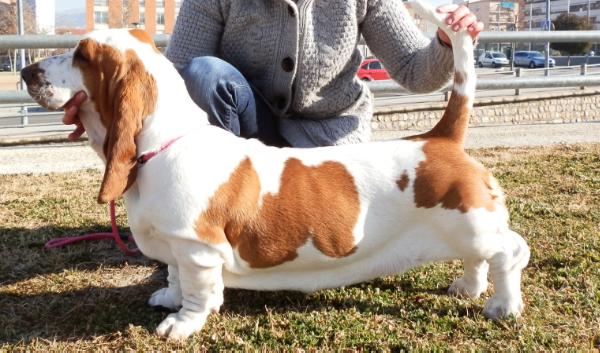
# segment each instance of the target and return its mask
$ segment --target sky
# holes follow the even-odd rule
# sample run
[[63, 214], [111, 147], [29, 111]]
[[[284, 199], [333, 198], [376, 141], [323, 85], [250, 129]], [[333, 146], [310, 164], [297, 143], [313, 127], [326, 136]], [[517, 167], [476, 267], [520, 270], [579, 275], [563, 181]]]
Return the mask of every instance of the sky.
[[55, 3], [57, 12], [61, 12], [74, 9], [83, 9], [85, 6], [85, 0], [56, 0]]

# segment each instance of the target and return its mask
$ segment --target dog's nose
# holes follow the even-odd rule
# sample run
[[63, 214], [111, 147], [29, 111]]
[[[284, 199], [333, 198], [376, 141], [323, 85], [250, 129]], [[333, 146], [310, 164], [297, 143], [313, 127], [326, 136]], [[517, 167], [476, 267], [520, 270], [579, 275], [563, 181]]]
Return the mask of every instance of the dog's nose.
[[33, 83], [40, 80], [44, 71], [45, 70], [40, 69], [38, 65], [37, 64], [33, 64], [28, 66], [21, 70], [21, 76], [25, 83], [29, 85], [31, 83]]

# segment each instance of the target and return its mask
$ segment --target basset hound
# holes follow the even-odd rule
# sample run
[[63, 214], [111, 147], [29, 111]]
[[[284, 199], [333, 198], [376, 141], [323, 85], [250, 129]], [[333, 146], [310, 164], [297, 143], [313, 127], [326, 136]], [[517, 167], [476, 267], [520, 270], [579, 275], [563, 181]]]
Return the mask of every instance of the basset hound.
[[91, 146], [106, 163], [98, 198], [101, 204], [124, 196], [130, 227], [139, 248], [147, 256], [168, 264], [168, 286], [153, 293], [148, 304], [179, 310], [165, 318], [156, 330], [159, 335], [180, 340], [201, 329], [210, 313], [217, 312], [222, 304], [224, 287], [264, 290], [296, 290], [306, 292], [352, 284], [380, 276], [396, 274], [425, 263], [461, 259], [464, 263], [464, 275], [450, 284], [449, 293], [474, 299], [487, 290], [489, 269], [495, 292], [487, 301], [482, 313], [489, 318], [494, 319], [522, 313], [521, 274], [531, 255], [525, 240], [509, 228], [509, 218], [502, 190], [490, 172], [464, 152], [463, 144], [475, 93], [472, 40], [465, 31], [454, 33], [444, 22], [444, 17], [425, 4], [416, 3], [414, 9], [443, 29], [452, 40], [455, 67], [454, 88], [442, 119], [430, 132], [401, 140], [309, 149], [268, 147], [256, 140], [240, 138], [209, 124], [205, 113], [193, 103], [177, 70], [156, 48], [151, 38], [142, 30], [103, 30], [90, 33], [72, 52], [43, 60], [22, 70], [30, 94], [39, 104], [50, 109], [61, 109], [78, 91], [86, 91], [88, 98], [79, 112]]

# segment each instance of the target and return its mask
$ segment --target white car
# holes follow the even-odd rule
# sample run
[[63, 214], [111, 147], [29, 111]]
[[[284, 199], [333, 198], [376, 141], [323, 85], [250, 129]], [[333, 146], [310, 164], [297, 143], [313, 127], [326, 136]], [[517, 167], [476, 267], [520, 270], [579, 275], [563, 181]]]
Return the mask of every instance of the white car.
[[487, 66], [497, 68], [495, 67], [499, 67], [509, 65], [509, 61], [505, 54], [498, 52], [484, 52], [478, 59], [477, 63], [480, 68]]

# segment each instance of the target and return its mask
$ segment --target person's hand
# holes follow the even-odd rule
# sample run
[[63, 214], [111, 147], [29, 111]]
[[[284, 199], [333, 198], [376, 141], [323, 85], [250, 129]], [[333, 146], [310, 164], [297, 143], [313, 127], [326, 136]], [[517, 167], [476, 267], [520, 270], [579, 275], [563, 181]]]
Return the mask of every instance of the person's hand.
[[[470, 11], [465, 5], [450, 4], [439, 6], [436, 10], [438, 13], [447, 14], [446, 23], [451, 27], [453, 31], [458, 32], [458, 31], [466, 28], [473, 41], [475, 42], [479, 34], [484, 29], [484, 24], [477, 20], [476, 16], [470, 12]], [[443, 30], [438, 29], [437, 33], [441, 41], [451, 47], [451, 42], [449, 38]]]
[[87, 100], [87, 96], [85, 92], [80, 91], [65, 105], [64, 110], [64, 115], [62, 120], [65, 125], [76, 125], [75, 130], [68, 135], [68, 138], [71, 142], [76, 140], [86, 131], [78, 116], [80, 106]]

